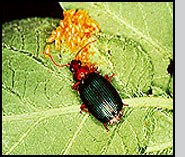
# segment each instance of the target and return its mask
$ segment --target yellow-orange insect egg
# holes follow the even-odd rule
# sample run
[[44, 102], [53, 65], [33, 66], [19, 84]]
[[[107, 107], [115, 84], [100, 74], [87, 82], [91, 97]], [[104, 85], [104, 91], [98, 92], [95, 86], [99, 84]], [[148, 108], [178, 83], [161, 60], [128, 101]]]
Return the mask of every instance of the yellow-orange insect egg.
[[57, 28], [57, 31], [56, 38], [60, 39], [62, 36], [62, 30], [60, 26]]
[[77, 42], [80, 43], [81, 39], [78, 35], [77, 38]]
[[80, 30], [82, 34], [84, 32], [84, 28]]
[[68, 11], [65, 11], [66, 15], [66, 17], [68, 17], [70, 13], [70, 10], [66, 10]]
[[70, 12], [72, 15], [77, 11], [75, 9], [71, 9]]
[[80, 15], [76, 13], [74, 17], [74, 18], [76, 22], [76, 25], [79, 21], [79, 17]]
[[69, 31], [65, 34], [68, 34], [68, 36], [72, 36], [72, 32], [70, 31]]
[[85, 18], [87, 15], [87, 10], [82, 10], [82, 14], [84, 15]]
[[72, 52], [75, 52], [75, 45], [73, 41], [71, 41], [71, 47], [70, 47]]
[[69, 27], [66, 27], [65, 31], [67, 32], [71, 29]]
[[71, 43], [66, 40], [65, 43], [65, 44], [67, 48], [71, 45], [68, 45]]
[[96, 27], [96, 31], [99, 32], [100, 32], [100, 28], [98, 27]]
[[64, 30], [67, 26], [68, 28], [68, 22], [69, 24], [68, 20], [67, 18], [67, 20], [63, 20], [64, 26]]
[[57, 34], [55, 29], [54, 31], [53, 29], [52, 34], [52, 35], [56, 35]]
[[97, 27], [95, 23], [93, 21], [91, 24], [95, 29]]
[[97, 31], [98, 31], [99, 33], [100, 29], [97, 23], [93, 20], [92, 25], [96, 30]]
[[78, 26], [80, 30], [82, 26], [80, 22], [78, 25]]
[[77, 32], [79, 32], [80, 29], [79, 26], [75, 26]]
[[50, 54], [51, 50], [51, 45], [46, 45], [45, 52], [44, 50], [45, 56], [46, 57], [48, 57], [47, 53], [48, 54]]
[[69, 43], [72, 38], [72, 36], [69, 36], [69, 37], [68, 39]]
[[73, 30], [69, 30], [67, 33], [69, 39], [69, 36], [73, 36], [72, 31]]
[[63, 15], [65, 18], [66, 14], [66, 11], [63, 11]]
[[76, 37], [74, 36], [72, 36], [72, 40], [75, 41], [76, 41]]
[[59, 25], [56, 30], [57, 31], [62, 31], [63, 30]]
[[82, 60], [85, 60], [86, 58], [86, 56], [82, 56]]
[[71, 22], [74, 24], [76, 19], [75, 16], [72, 16], [71, 18]]
[[90, 28], [89, 30], [88, 28], [84, 30], [84, 33], [89, 33], [90, 32]]
[[72, 23], [69, 23], [69, 29], [73, 28], [72, 27]]
[[45, 52], [44, 50], [45, 54], [49, 54], [50, 53], [51, 45], [46, 45]]
[[68, 19], [65, 15], [63, 21], [64, 27], [68, 26], [67, 25], [67, 21]]
[[87, 40], [86, 35], [87, 34], [83, 33], [83, 38], [82, 36], [81, 41], [86, 41]]
[[82, 10], [80, 9], [79, 9], [76, 14], [79, 15], [80, 15]]
[[95, 27], [95, 30], [98, 32], [100, 32], [100, 28], [98, 27], [99, 26]]
[[68, 19], [64, 22], [66, 22], [66, 27], [69, 27], [70, 23], [71, 25], [71, 21], [72, 20]]
[[68, 20], [69, 18], [71, 22], [72, 20], [73, 14], [70, 13], [68, 16]]
[[61, 44], [61, 43], [60, 39], [56, 38], [58, 39], [55, 39], [55, 48], [56, 50], [60, 50]]
[[81, 13], [79, 16], [79, 20], [80, 22], [83, 17], [83, 15]]
[[71, 33], [74, 34], [75, 32], [75, 27], [72, 27]]
[[65, 32], [64, 35], [65, 40], [67, 40], [69, 38], [69, 34], [68, 33], [70, 32]]
[[55, 40], [56, 36], [55, 35], [51, 35], [50, 37], [46, 39], [46, 42], [49, 43], [53, 42]]
[[64, 25], [64, 21], [62, 20], [60, 20], [60, 23], [59, 23], [62, 29], [63, 27], [63, 30], [65, 26]]
[[84, 24], [86, 27], [91, 25], [91, 20], [90, 22], [89, 18], [86, 18], [86, 20]]

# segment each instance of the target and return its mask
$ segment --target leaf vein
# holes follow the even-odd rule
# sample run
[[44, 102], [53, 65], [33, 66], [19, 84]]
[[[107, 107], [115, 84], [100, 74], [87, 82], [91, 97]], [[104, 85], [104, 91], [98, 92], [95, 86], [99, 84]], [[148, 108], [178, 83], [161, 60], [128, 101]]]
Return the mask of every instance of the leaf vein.
[[105, 12], [106, 12], [113, 17], [115, 17], [112, 19], [114, 19], [125, 25], [127, 27], [136, 33], [138, 36], [143, 38], [144, 40], [145, 38], [145, 41], [150, 43], [151, 44], [158, 50], [163, 53], [167, 55], [171, 58], [169, 52], [168, 54], [168, 49], [162, 45], [156, 40], [155, 41], [150, 37], [147, 36], [141, 32], [137, 29], [132, 26], [122, 18], [116, 15], [115, 13], [111, 12], [107, 4], [105, 3], [107, 5], [103, 5], [105, 6]]
[[88, 116], [87, 113], [82, 120], [76, 132], [75, 132], [73, 137], [69, 140], [70, 142], [65, 150], [66, 151], [62, 150], [61, 154], [65, 155], [69, 152], [68, 151], [73, 143], [73, 142], [75, 139], [77, 135], [81, 129], [84, 123]]
[[147, 36], [150, 38], [151, 38], [149, 32], [148, 25], [147, 24], [145, 15], [143, 9], [142, 3], [137, 3], [139, 7], [139, 8], [141, 11], [143, 16], [143, 20], [145, 25], [146, 31]]
[[20, 144], [23, 140], [32, 130], [42, 119], [43, 121], [43, 118], [41, 118], [37, 120], [26, 132], [22, 135], [18, 141], [19, 142], [17, 142], [12, 146], [8, 152], [7, 151], [5, 155], [8, 155]]

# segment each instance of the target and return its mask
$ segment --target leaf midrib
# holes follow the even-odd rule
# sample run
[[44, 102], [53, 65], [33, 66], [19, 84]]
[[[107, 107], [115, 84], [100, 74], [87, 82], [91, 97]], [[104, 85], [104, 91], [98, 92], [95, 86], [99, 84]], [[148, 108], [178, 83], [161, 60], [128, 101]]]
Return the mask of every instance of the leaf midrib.
[[8, 116], [3, 116], [2, 119], [3, 123], [5, 121], [21, 121], [31, 119], [36, 119], [41, 117], [45, 118], [55, 116], [71, 113], [77, 112], [80, 111], [80, 106], [78, 105], [72, 105], [74, 106], [70, 106], [59, 108], [55, 108], [43, 111], [44, 110], [41, 110], [37, 112], [32, 112], [23, 114]]
[[[59, 108], [54, 108], [46, 110], [41, 110], [36, 112], [32, 112], [23, 114], [8, 116], [4, 116], [2, 117], [2, 121], [19, 121], [26, 120], [30, 119], [43, 117], [43, 118], [55, 116], [66, 114], [75, 113], [76, 111], [76, 113], [80, 111], [80, 105], [69, 105], [71, 106], [67, 106]], [[138, 98], [127, 99], [123, 99], [122, 101], [127, 104], [129, 104], [129, 107], [137, 108], [138, 107], [158, 107], [160, 108], [172, 110], [173, 108], [173, 100], [171, 99], [156, 97], [136, 97]]]

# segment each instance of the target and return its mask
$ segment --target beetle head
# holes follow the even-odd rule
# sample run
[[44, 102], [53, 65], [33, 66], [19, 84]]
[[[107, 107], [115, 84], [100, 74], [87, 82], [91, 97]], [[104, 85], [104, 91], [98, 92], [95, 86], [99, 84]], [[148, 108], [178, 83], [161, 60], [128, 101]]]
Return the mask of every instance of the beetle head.
[[81, 61], [79, 60], [72, 60], [70, 66], [70, 71], [73, 72], [77, 72], [81, 67]]
[[89, 70], [88, 66], [84, 65], [86, 66], [82, 66], [81, 64], [81, 61], [77, 60], [72, 60], [71, 64], [70, 65], [70, 70], [73, 74], [73, 76], [74, 80], [78, 81], [82, 80], [83, 77], [84, 79], [89, 72]]

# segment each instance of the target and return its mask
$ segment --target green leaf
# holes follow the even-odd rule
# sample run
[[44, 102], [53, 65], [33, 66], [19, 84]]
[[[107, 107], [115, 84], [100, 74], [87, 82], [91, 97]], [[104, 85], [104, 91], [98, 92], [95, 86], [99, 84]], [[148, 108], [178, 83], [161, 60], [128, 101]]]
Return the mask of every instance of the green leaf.
[[[97, 120], [91, 115], [85, 113], [79, 114], [80, 106], [82, 103], [77, 93], [70, 88], [74, 83], [71, 72], [66, 68], [61, 68], [55, 67], [51, 61], [42, 54], [46, 45], [46, 39], [59, 24], [60, 19], [42, 18], [30, 18], [9, 22], [2, 25], [2, 154], [93, 154], [173, 154], [173, 98], [169, 98], [169, 93], [173, 96], [173, 78], [167, 72], [167, 68], [170, 62], [168, 59], [173, 57], [173, 23], [172, 14], [173, 10], [172, 3], [76, 3], [59, 3], [66, 9], [86, 9], [91, 17], [97, 21], [101, 29], [101, 35], [97, 36], [98, 40], [94, 45], [94, 49], [98, 49], [99, 53], [91, 59], [104, 64], [98, 67], [102, 75], [116, 73], [111, 82], [118, 91], [124, 103], [129, 104], [129, 107], [124, 107], [123, 111], [124, 115], [121, 122], [108, 127], [110, 131], [107, 132], [102, 123]], [[65, 64], [70, 62], [74, 58], [75, 54], [71, 53], [63, 44], [60, 51], [55, 51], [52, 43], [52, 55], [58, 64]], [[149, 92], [152, 88], [152, 94]]]

